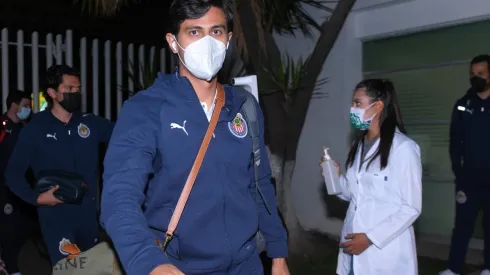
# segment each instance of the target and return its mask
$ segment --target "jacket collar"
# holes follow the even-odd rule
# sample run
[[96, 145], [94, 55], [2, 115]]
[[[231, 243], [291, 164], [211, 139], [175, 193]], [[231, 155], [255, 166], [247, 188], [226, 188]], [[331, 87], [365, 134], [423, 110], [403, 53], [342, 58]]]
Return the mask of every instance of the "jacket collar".
[[[168, 75], [164, 75], [159, 73], [157, 78], [154, 84], [156, 86], [160, 86], [160, 84], [167, 83], [171, 90], [184, 101], [192, 103], [196, 103], [200, 106], [200, 102], [195, 91], [187, 77], [181, 76], [176, 72], [176, 73]], [[219, 121], [231, 121], [236, 115], [245, 101], [245, 98], [236, 94], [234, 91], [234, 87], [227, 85], [223, 85], [225, 90], [225, 103], [222, 110]]]
[[50, 124], [55, 124], [72, 125], [76, 124], [80, 122], [82, 117], [82, 113], [78, 111], [72, 113], [72, 117], [70, 119], [67, 124], [64, 123], [54, 116], [54, 115], [51, 110], [52, 109], [46, 109], [46, 110], [42, 112], [46, 112], [47, 119]]

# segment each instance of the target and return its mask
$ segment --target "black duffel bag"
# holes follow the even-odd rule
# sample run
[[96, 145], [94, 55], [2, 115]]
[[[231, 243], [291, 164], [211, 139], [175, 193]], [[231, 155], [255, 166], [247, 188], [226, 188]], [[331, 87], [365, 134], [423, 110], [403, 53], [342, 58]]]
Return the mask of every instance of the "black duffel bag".
[[36, 191], [40, 194], [45, 192], [56, 186], [60, 187], [53, 193], [54, 197], [64, 203], [71, 204], [81, 204], [85, 195], [87, 194], [88, 188], [84, 181], [82, 176], [76, 173], [59, 170], [44, 170], [39, 172], [38, 178], [36, 182]]

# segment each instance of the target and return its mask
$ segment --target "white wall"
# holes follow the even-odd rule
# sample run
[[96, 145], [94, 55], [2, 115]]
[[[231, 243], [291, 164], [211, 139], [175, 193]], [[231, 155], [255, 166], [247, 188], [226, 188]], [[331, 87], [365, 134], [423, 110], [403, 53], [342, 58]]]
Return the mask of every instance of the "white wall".
[[[392, 5], [386, 4], [376, 8], [357, 12], [356, 17], [356, 37], [363, 39], [367, 39], [398, 35], [441, 27], [445, 27], [458, 24], [467, 23], [490, 18], [490, 1], [486, 0], [419, 0], [399, 1], [391, 0]], [[372, 2], [376, 1], [387, 2], [379, 0], [358, 0], [359, 3], [366, 1]]]
[[[490, 0], [358, 0], [324, 65], [320, 78], [328, 77], [328, 83], [322, 87], [321, 91], [329, 92], [327, 98], [312, 100], [298, 147], [296, 167], [293, 177], [293, 191], [295, 198], [296, 210], [302, 225], [305, 229], [316, 229], [326, 233], [340, 233], [339, 222], [327, 220], [320, 188], [323, 184], [318, 163], [322, 155], [321, 147], [324, 145], [331, 148], [331, 155], [342, 164], [346, 157], [348, 148], [350, 128], [348, 118], [352, 89], [362, 78], [362, 41], [370, 39], [404, 34], [434, 28], [481, 20], [490, 18]], [[307, 56], [313, 49], [317, 36], [312, 40], [307, 40], [299, 34], [296, 38], [276, 36], [276, 40], [280, 48], [294, 57]], [[320, 21], [326, 16], [320, 10], [310, 9], [310, 14]]]

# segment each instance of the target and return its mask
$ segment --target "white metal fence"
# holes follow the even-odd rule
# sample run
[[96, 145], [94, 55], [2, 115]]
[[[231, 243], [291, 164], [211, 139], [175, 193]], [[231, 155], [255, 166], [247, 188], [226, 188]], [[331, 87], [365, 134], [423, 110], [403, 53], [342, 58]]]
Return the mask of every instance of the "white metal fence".
[[[1, 32], [1, 70], [2, 102], [3, 110], [6, 110], [6, 98], [10, 90], [14, 88], [21, 90], [31, 89], [34, 100], [34, 111], [39, 111], [40, 75], [43, 75], [47, 68], [54, 64], [65, 64], [69, 66], [80, 68], [81, 77], [82, 107], [83, 111], [89, 110], [94, 113], [102, 115], [109, 119], [113, 119], [120, 109], [122, 105], [124, 95], [123, 90], [133, 91], [135, 84], [130, 76], [138, 73], [139, 80], [143, 83], [145, 61], [152, 67], [157, 57], [160, 69], [164, 74], [167, 66], [166, 49], [148, 45], [138, 45], [131, 43], [104, 41], [83, 37], [79, 39], [74, 39], [72, 30], [67, 30], [65, 34], [46, 34], [44, 38], [37, 32], [30, 33], [30, 43], [26, 41], [24, 31], [16, 30], [16, 39], [8, 39], [14, 37], [5, 27]], [[135, 50], [137, 46], [138, 62], [135, 62]], [[11, 53], [16, 48], [16, 57]], [[16, 73], [16, 79], [12, 75]], [[12, 83], [16, 81], [16, 87]]]

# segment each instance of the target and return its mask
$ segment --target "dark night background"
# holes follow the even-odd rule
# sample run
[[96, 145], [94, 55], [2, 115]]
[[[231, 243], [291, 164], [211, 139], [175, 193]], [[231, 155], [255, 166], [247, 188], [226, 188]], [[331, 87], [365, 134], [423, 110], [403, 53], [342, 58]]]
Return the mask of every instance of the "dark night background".
[[[80, 57], [79, 50], [81, 37], [87, 37], [87, 112], [94, 112], [92, 105], [92, 58], [91, 53], [92, 39], [97, 38], [99, 42], [99, 58], [98, 62], [99, 74], [99, 114], [103, 116], [104, 99], [104, 44], [106, 40], [111, 40], [111, 99], [112, 119], [117, 118], [116, 101], [116, 43], [123, 42], [123, 64], [127, 64], [127, 44], [134, 43], [134, 73], [138, 73], [139, 67], [137, 63], [139, 45], [144, 44], [145, 48], [146, 62], [148, 62], [148, 54], [150, 46], [156, 46], [156, 65], [159, 66], [159, 49], [167, 46], [165, 41], [167, 12], [170, 2], [163, 0], [141, 0], [136, 4], [130, 4], [120, 9], [113, 17], [99, 17], [83, 9], [81, 4], [70, 0], [0, 0], [0, 29], [7, 28], [9, 32], [9, 41], [14, 43], [17, 39], [17, 30], [24, 30], [24, 43], [31, 43], [31, 33], [35, 31], [39, 33], [39, 45], [45, 45], [46, 34], [52, 33], [54, 41], [56, 34], [62, 34], [64, 43], [66, 30], [71, 29], [73, 33], [73, 55], [74, 67], [80, 68]], [[17, 87], [17, 50], [15, 45], [9, 45], [9, 85], [12, 90]], [[32, 91], [31, 47], [24, 47], [24, 91]], [[43, 88], [43, 80], [46, 66], [46, 57], [44, 48], [39, 48], [39, 72], [40, 88]], [[124, 67], [123, 77], [124, 83], [122, 89], [126, 90], [128, 76], [126, 67]], [[167, 57], [166, 68], [167, 72], [171, 71], [170, 57]], [[123, 97], [127, 98], [128, 94], [125, 92]]]
[[6, 27], [10, 30], [22, 29], [29, 33], [34, 30], [43, 33], [63, 33], [67, 29], [72, 29], [75, 36], [85, 36], [89, 38], [98, 38], [108, 40], [158, 45], [164, 45], [165, 39], [165, 26], [169, 1], [163, 0], [140, 0], [140, 4], [131, 4], [122, 8], [114, 17], [103, 18], [88, 14], [88, 10], [83, 11], [81, 4], [74, 4], [72, 0], [0, 0], [0, 28]]

